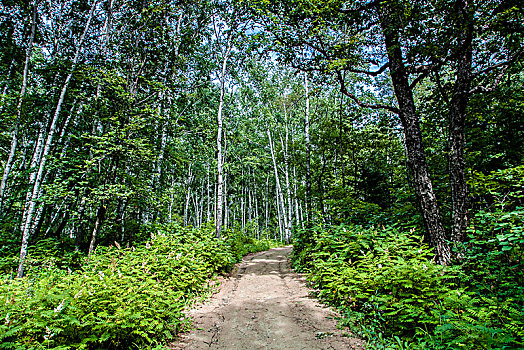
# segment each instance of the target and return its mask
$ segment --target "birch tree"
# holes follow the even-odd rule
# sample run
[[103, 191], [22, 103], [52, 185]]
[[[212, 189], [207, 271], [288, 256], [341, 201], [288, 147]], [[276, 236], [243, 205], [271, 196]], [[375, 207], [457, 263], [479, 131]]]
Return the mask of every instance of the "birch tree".
[[12, 169], [18, 145], [20, 122], [21, 122], [22, 106], [26, 93], [30, 68], [30, 63], [33, 47], [36, 29], [37, 14], [38, 10], [37, 4], [34, 0], [31, 4], [32, 12], [30, 28], [30, 34], [26, 44], [25, 57], [23, 72], [22, 85], [20, 91], [16, 108], [16, 117], [12, 132], [11, 133], [11, 142], [10, 149], [0, 184], [0, 218], [2, 215], [2, 209], [5, 191], [7, 187], [7, 182]]
[[50, 124], [45, 143], [41, 154], [36, 154], [35, 163], [38, 163], [38, 169], [34, 169], [34, 182], [31, 194], [28, 193], [24, 214], [25, 222], [22, 223], [22, 242], [20, 252], [20, 260], [17, 275], [18, 279], [23, 276], [25, 258], [27, 254], [27, 248], [30, 236], [35, 228], [34, 213], [40, 193], [40, 189], [44, 175], [45, 167], [55, 134], [57, 124], [71, 79], [80, 58], [86, 36], [91, 24], [95, 9], [99, 1], [95, 0], [92, 4], [82, 33], [79, 39], [73, 59], [71, 68], [63, 83], [58, 102], [56, 106], [54, 114]]

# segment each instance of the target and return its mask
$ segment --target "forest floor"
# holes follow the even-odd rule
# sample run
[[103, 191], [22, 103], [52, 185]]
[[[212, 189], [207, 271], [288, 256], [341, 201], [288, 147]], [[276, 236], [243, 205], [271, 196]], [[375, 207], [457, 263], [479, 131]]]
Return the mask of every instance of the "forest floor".
[[171, 349], [225, 349], [229, 350], [242, 349], [284, 349], [288, 350], [311, 349], [364, 349], [364, 342], [349, 335], [344, 331], [336, 328], [336, 314], [333, 310], [319, 304], [318, 300], [310, 297], [310, 292], [305, 285], [305, 279], [291, 270], [288, 259], [293, 247], [288, 246], [246, 256], [229, 277], [222, 279], [218, 292], [206, 302], [193, 308], [189, 313], [193, 320], [193, 331], [183, 335], [178, 343], [173, 345]]

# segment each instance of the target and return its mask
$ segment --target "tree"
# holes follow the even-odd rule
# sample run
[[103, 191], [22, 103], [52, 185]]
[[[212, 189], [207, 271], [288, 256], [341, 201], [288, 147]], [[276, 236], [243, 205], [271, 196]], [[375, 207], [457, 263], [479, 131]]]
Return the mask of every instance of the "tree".
[[[240, 3], [256, 9], [254, 15], [277, 44], [272, 48], [280, 53], [282, 60], [301, 70], [308, 71], [319, 71], [337, 76], [343, 93], [357, 105], [374, 110], [383, 109], [399, 117], [403, 126], [407, 157], [415, 192], [418, 198], [430, 243], [435, 247], [438, 261], [445, 264], [450, 260], [451, 254], [429, 172], [420, 127], [420, 114], [413, 96], [418, 84], [432, 75], [450, 70], [456, 72], [453, 97], [449, 109], [450, 179], [453, 190], [453, 239], [460, 241], [463, 237], [467, 214], [463, 148], [464, 141], [463, 122], [467, 107], [470, 91], [469, 87], [474, 77], [478, 77], [477, 86], [482, 86], [481, 82], [486, 80], [481, 73], [490, 71], [493, 76], [503, 75], [508, 66], [520, 57], [521, 44], [516, 44], [517, 32], [513, 29], [510, 36], [504, 37], [497, 28], [498, 14], [504, 13], [503, 17], [518, 18], [518, 11], [508, 3], [500, 9], [495, 2], [487, 1], [475, 5], [462, 1], [438, 1], [419, 3], [392, 0], [388, 1], [358, 1], [350, 3], [317, 2], [313, 4], [303, 1], [294, 2], [282, 1], [275, 3], [253, 1]], [[486, 37], [493, 47], [498, 47], [496, 63], [483, 60], [481, 53]], [[396, 102], [391, 104], [390, 94], [372, 93], [386, 90], [383, 77], [387, 77], [388, 72]], [[347, 77], [358, 78], [358, 82], [351, 86], [347, 85]], [[306, 57], [299, 54], [305, 47], [312, 53]], [[442, 43], [439, 47], [434, 46], [436, 42]]]

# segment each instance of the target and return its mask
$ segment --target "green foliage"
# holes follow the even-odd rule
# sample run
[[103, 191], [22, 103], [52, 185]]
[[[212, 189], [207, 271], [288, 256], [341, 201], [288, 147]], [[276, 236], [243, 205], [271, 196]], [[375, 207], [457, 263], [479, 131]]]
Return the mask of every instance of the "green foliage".
[[269, 249], [272, 245], [271, 241], [266, 239], [258, 240], [252, 237], [247, 236], [238, 230], [231, 229], [224, 233], [224, 238], [231, 250], [231, 252], [236, 260], [236, 261], [240, 261], [241, 258], [247, 254], [262, 251]]
[[[110, 247], [102, 247], [76, 271], [62, 269], [62, 260], [52, 257], [55, 248], [53, 244], [41, 246], [41, 250], [33, 249], [30, 258], [36, 261], [38, 256], [42, 263], [32, 267], [24, 279], [15, 279], [5, 274], [0, 283], [0, 316], [3, 320], [0, 324], [0, 349], [115, 349], [148, 348], [172, 339], [178, 331], [188, 326], [182, 310], [197, 297], [209, 290], [208, 282], [215, 274], [228, 271], [238, 259], [237, 254], [242, 251], [240, 237], [236, 236], [225, 241], [215, 239], [212, 228], [198, 230], [173, 226], [156, 227], [147, 243], [135, 247], [123, 248], [116, 244]], [[250, 251], [267, 246], [251, 240]], [[51, 258], [42, 258], [47, 254], [51, 254]]]
[[462, 246], [458, 247], [465, 256], [461, 262], [464, 272], [462, 280], [483, 295], [488, 295], [503, 299], [511, 298], [522, 308], [524, 304], [524, 272], [523, 268], [524, 240], [524, 192], [524, 166], [496, 171], [486, 175], [477, 172], [470, 182], [476, 206], [483, 202], [483, 207], [477, 211], [468, 230], [468, 241]]
[[409, 348], [428, 349], [464, 348], [479, 349], [487, 348], [491, 349], [522, 345], [522, 309], [519, 302], [512, 298], [504, 299], [480, 295], [477, 290], [462, 282], [464, 271], [460, 266], [446, 267], [434, 263], [432, 251], [418, 238], [414, 231], [407, 232], [391, 227], [379, 229], [365, 229], [361, 227], [340, 225], [335, 227], [326, 226], [322, 227], [316, 226], [301, 232], [297, 237], [293, 259], [295, 266], [308, 273], [308, 278], [322, 300], [329, 304], [339, 307], [343, 316], [342, 323], [368, 340], [371, 347], [381, 349], [405, 349]]
[[[76, 269], [80, 267], [84, 254], [74, 249], [73, 244], [68, 239], [58, 240], [54, 238], [48, 238], [37, 241], [34, 245], [29, 247], [26, 262], [26, 269], [29, 273], [33, 272], [38, 274], [40, 269], [45, 269], [51, 266], [63, 269]], [[18, 247], [18, 242], [4, 241], [4, 245], [5, 252], [0, 259], [0, 273], [8, 274], [18, 267], [18, 252], [11, 247]]]
[[408, 334], [415, 331], [417, 327], [432, 328], [439, 322], [431, 313], [439, 307], [440, 302], [452, 289], [441, 289], [453, 276], [447, 273], [443, 267], [431, 262], [431, 250], [410, 234], [403, 233], [393, 228], [385, 230], [366, 229], [341, 226], [320, 231], [316, 238], [311, 255], [310, 280], [319, 291], [319, 297], [328, 302], [365, 315], [364, 324], [375, 325], [389, 334]]

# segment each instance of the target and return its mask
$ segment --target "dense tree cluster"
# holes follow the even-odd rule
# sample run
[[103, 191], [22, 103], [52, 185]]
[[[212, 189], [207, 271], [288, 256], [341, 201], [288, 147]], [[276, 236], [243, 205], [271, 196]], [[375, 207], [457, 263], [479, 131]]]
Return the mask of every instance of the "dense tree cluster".
[[0, 254], [15, 258], [0, 266], [3, 272], [13, 271], [22, 278], [28, 251], [41, 240], [54, 239], [65, 249], [91, 255], [96, 247], [117, 243], [124, 246], [148, 239], [157, 224], [174, 223], [198, 228], [214, 224], [216, 238], [237, 229], [252, 237], [291, 241], [311, 228], [347, 223], [373, 227], [388, 225], [422, 231], [439, 264], [461, 264], [472, 279], [481, 275], [472, 260], [494, 269], [490, 276], [522, 267], [522, 249], [524, 245], [522, 179], [524, 175], [523, 35], [524, 11], [518, 0], [437, 0], [418, 2], [399, 0], [326, 1], [208, 0], [185, 1], [163, 0], [5, 0], [0, 5]]
[[[430, 240], [443, 264], [451, 259], [447, 238], [456, 245], [463, 241], [467, 223], [467, 164], [466, 159], [481, 147], [500, 160], [482, 171], [495, 170], [495, 164], [520, 165], [521, 109], [504, 101], [520, 91], [522, 50], [520, 8], [510, 2], [431, 2], [416, 5], [400, 2], [309, 3], [305, 2], [239, 2], [237, 8], [221, 2], [203, 2], [34, 1], [29, 3], [13, 1], [2, 4], [2, 126], [3, 172], [0, 190], [0, 213], [4, 239], [21, 241], [21, 261], [30, 242], [42, 237], [69, 237], [79, 249], [92, 251], [97, 241], [134, 241], [144, 224], [181, 218], [184, 224], [198, 225], [215, 219], [218, 237], [222, 227], [254, 225], [256, 232], [291, 239], [293, 229], [312, 219], [337, 220], [360, 214], [353, 206], [376, 206], [385, 212], [414, 193]], [[503, 147], [491, 147], [496, 133], [502, 134]], [[444, 189], [437, 175], [448, 179], [450, 192]], [[450, 233], [446, 234], [447, 214], [452, 218]], [[488, 118], [494, 127], [481, 133]]]

